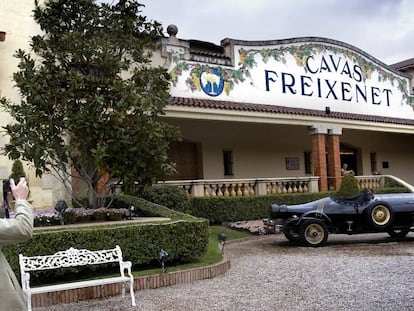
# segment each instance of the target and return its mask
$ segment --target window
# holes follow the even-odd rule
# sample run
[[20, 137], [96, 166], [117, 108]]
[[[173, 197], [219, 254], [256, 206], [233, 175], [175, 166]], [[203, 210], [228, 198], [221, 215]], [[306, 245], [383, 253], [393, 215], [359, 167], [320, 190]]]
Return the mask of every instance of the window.
[[305, 174], [312, 174], [312, 153], [307, 151], [305, 151], [304, 154], [304, 160]]
[[231, 150], [223, 150], [223, 157], [224, 171], [224, 175], [227, 176], [232, 176], [234, 175], [233, 168], [233, 155]]
[[377, 174], [378, 173], [377, 170], [377, 159], [376, 154], [377, 153], [373, 152], [371, 153], [370, 154], [371, 173], [373, 174]]

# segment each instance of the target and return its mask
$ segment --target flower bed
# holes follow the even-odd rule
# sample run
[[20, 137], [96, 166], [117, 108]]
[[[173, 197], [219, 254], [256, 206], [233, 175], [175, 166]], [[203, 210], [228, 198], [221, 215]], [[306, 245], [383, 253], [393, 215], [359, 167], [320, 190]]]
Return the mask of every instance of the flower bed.
[[[129, 211], [124, 208], [100, 208], [96, 209], [74, 208], [67, 208], [63, 214], [63, 218], [61, 214], [54, 210], [36, 211], [34, 217], [34, 227], [55, 226], [65, 224], [69, 224], [89, 222], [110, 221], [115, 221], [120, 220], [127, 219], [129, 215]], [[10, 211], [10, 218], [15, 218], [15, 211]]]
[[64, 224], [70, 224], [83, 222], [104, 221], [113, 221], [127, 219], [129, 214], [128, 210], [124, 208], [99, 208], [95, 209], [75, 208], [67, 208], [63, 214]]

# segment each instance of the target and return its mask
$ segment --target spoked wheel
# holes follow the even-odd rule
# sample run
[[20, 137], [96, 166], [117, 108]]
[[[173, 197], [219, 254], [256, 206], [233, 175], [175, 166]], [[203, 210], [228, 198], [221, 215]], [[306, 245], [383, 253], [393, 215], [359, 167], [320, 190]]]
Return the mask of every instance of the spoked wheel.
[[393, 238], [402, 238], [406, 236], [409, 233], [410, 229], [408, 228], [404, 228], [400, 229], [390, 229], [388, 232], [389, 235]]
[[368, 216], [368, 220], [373, 227], [377, 229], [385, 229], [390, 227], [393, 221], [393, 214], [391, 209], [387, 206], [382, 204], [380, 204], [373, 206], [369, 211]]
[[313, 219], [311, 220], [307, 220], [303, 222], [300, 226], [299, 231], [299, 238], [302, 244], [306, 246], [313, 247], [319, 247], [325, 245], [328, 238], [328, 229], [325, 223], [317, 219]]

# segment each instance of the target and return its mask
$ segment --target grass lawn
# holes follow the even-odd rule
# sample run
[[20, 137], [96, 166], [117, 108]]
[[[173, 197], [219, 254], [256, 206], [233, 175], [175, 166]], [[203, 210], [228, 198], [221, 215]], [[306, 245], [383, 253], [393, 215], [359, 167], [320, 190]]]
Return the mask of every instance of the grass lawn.
[[[222, 259], [222, 254], [218, 246], [218, 234], [223, 232], [226, 236], [228, 241], [252, 236], [252, 234], [244, 231], [240, 231], [234, 230], [224, 226], [209, 226], [209, 241], [207, 251], [204, 256], [189, 260], [185, 263], [179, 264], [174, 266], [170, 266], [166, 263], [167, 272], [170, 272], [182, 270], [211, 265], [220, 262]], [[134, 276], [145, 276], [154, 274], [158, 274], [162, 272], [161, 265], [159, 268], [155, 268], [136, 271], [133, 272]]]

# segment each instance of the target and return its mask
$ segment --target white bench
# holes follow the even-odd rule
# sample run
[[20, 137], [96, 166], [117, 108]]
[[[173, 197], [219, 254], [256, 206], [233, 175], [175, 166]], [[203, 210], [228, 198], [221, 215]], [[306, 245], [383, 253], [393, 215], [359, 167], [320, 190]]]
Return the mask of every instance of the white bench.
[[[131, 271], [132, 263], [129, 261], [123, 261], [122, 252], [118, 244], [114, 249], [93, 251], [85, 249], [80, 249], [70, 248], [64, 251], [60, 251], [52, 255], [26, 257], [21, 254], [19, 256], [19, 261], [21, 274], [22, 288], [27, 300], [28, 311], [32, 311], [31, 302], [31, 296], [35, 294], [51, 292], [92, 286], [118, 283], [129, 283], [132, 306], [136, 306], [133, 285], [134, 280]], [[104, 264], [118, 262], [120, 270], [120, 276], [82, 281], [78, 281], [67, 283], [52, 285], [44, 285], [30, 288], [30, 272], [80, 266]], [[125, 296], [125, 284], [122, 287], [122, 295]], [[124, 274], [127, 270], [127, 275]]]

